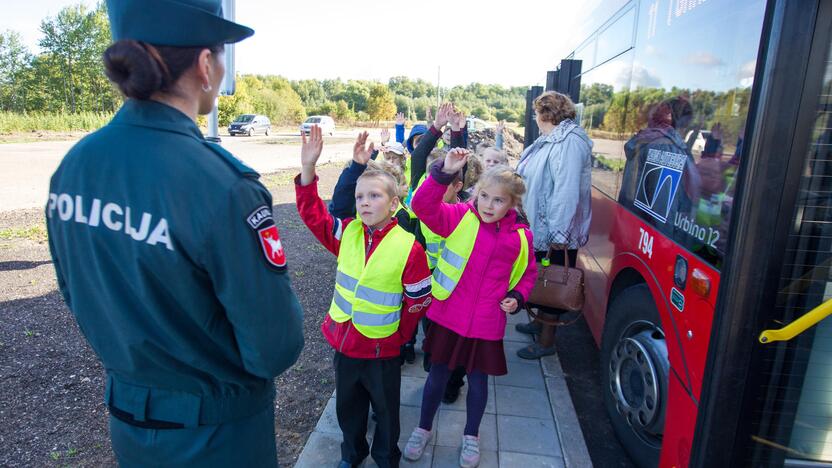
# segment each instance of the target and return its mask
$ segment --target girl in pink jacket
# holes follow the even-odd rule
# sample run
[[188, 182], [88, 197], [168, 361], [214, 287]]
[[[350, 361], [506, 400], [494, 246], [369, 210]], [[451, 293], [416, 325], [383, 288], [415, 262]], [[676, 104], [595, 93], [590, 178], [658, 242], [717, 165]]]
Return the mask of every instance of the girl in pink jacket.
[[[421, 222], [437, 235], [446, 238], [446, 246], [451, 244], [449, 237], [460, 226], [456, 239], [463, 231], [476, 238], [460, 276], [443, 274], [441, 261], [434, 273], [434, 282], [450, 287], [450, 295], [441, 301], [436, 290], [427, 315], [433, 323], [429, 329], [423, 347], [431, 356], [431, 367], [423, 392], [420, 422], [411, 435], [405, 448], [404, 457], [410, 460], [419, 459], [431, 437], [432, 424], [451, 371], [458, 366], [464, 366], [468, 377], [469, 387], [466, 404], [467, 416], [460, 458], [460, 466], [477, 466], [479, 459], [478, 430], [487, 402], [487, 375], [503, 375], [507, 373], [503, 344], [507, 314], [519, 312], [531, 290], [537, 277], [532, 237], [527, 222], [517, 214], [525, 187], [522, 179], [506, 166], [493, 167], [480, 177], [473, 200], [464, 204], [449, 204], [441, 202], [447, 186], [464, 166], [470, 154], [467, 149], [455, 148], [448, 152], [443, 162], [434, 165], [428, 178], [413, 196], [411, 207]], [[453, 263], [465, 262], [459, 254], [451, 253], [442, 257]], [[518, 266], [513, 279], [512, 274], [516, 262]], [[476, 228], [465, 229], [462, 223]], [[516, 284], [510, 288], [512, 278]]]

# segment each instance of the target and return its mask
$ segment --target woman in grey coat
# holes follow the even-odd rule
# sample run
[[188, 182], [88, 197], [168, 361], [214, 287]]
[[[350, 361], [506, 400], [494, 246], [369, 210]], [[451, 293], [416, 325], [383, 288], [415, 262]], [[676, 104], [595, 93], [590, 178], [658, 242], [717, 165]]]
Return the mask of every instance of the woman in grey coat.
[[[517, 171], [524, 179], [527, 189], [523, 203], [533, 235], [537, 261], [545, 258], [551, 244], [567, 245], [570, 266], [574, 266], [577, 258], [577, 249], [587, 242], [591, 217], [591, 156], [592, 142], [581, 127], [575, 123], [575, 105], [568, 96], [550, 90], [534, 100], [535, 119], [541, 134], [522, 154]], [[517, 352], [519, 356], [526, 359], [536, 359], [555, 352], [553, 340], [540, 340], [534, 344]], [[528, 324], [517, 324], [517, 330], [524, 333], [541, 333], [543, 325], [534, 321]], [[550, 320], [564, 310], [539, 307], [544, 317]], [[558, 250], [550, 257], [552, 264], [564, 264], [563, 250]], [[550, 332], [541, 336], [553, 336]]]

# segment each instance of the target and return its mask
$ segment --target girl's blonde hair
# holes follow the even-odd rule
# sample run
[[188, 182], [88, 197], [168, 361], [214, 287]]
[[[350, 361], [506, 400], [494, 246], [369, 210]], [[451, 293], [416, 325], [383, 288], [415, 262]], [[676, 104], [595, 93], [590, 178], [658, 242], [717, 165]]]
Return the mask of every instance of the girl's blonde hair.
[[396, 164], [386, 161], [368, 160], [367, 167], [358, 180], [366, 178], [374, 178], [381, 181], [384, 185], [385, 191], [391, 198], [398, 197], [401, 203], [406, 197], [408, 192], [408, 186], [403, 174], [403, 170]]
[[489, 186], [498, 185], [506, 191], [512, 199], [515, 208], [522, 212], [522, 200], [523, 196], [526, 192], [526, 187], [523, 178], [508, 166], [504, 165], [498, 165], [489, 169], [483, 173], [476, 185], [476, 191]]

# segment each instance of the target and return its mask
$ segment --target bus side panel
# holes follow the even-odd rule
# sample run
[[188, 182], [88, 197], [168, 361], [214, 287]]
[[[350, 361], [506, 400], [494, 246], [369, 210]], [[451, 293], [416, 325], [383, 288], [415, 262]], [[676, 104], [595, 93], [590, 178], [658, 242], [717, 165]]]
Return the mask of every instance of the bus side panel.
[[695, 428], [697, 412], [697, 406], [687, 393], [678, 379], [671, 375], [669, 380], [668, 405], [665, 422], [663, 440], [659, 465], [661, 467], [686, 468], [689, 464], [691, 446]]
[[584, 270], [585, 276], [585, 299], [584, 314], [590, 329], [596, 342], [600, 346], [605, 317], [608, 305], [608, 297], [611, 281], [608, 274], [615, 252], [615, 248], [608, 233], [612, 232], [614, 225], [617, 221], [616, 215], [617, 203], [593, 187], [592, 192], [592, 205], [593, 215], [588, 243], [579, 251], [578, 266]]
[[685, 353], [682, 335], [683, 329], [679, 319], [671, 313], [670, 292], [673, 282], [673, 267], [676, 255], [681, 249], [669, 239], [622, 207], [618, 205], [615, 215], [617, 221], [614, 228], [609, 234], [617, 250], [610, 271], [610, 277], [614, 279], [626, 268], [635, 269], [646, 281], [659, 314], [666, 338], [670, 366], [684, 379], [685, 386], [690, 386], [690, 379], [685, 359]]

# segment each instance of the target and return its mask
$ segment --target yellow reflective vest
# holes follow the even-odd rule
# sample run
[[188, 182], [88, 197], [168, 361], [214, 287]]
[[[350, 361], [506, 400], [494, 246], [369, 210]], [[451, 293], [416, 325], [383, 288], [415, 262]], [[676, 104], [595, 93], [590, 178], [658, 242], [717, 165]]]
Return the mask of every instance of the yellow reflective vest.
[[[432, 278], [432, 293], [435, 298], [441, 300], [447, 299], [456, 287], [463, 273], [474, 247], [480, 225], [480, 221], [473, 211], [468, 211], [454, 230], [445, 240], [438, 259]], [[517, 258], [514, 263], [509, 280], [509, 290], [513, 289], [521, 279], [528, 266], [529, 242], [524, 229], [519, 229], [518, 233], [521, 240], [521, 247]]]
[[403, 272], [415, 240], [414, 236], [397, 225], [386, 234], [365, 264], [364, 226], [357, 220], [348, 224], [342, 235], [338, 259], [335, 288], [329, 312], [330, 317], [335, 321], [341, 323], [351, 319], [355, 328], [363, 335], [369, 338], [376, 339], [388, 337], [397, 331], [400, 319], [404, 290], [401, 280]]

